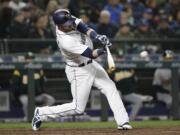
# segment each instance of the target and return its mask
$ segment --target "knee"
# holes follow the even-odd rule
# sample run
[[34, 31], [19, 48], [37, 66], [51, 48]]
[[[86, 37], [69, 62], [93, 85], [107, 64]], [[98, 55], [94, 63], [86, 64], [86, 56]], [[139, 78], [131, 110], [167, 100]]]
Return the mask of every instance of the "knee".
[[43, 99], [42, 97], [41, 101], [42, 99], [41, 103], [42, 101], [45, 105], [50, 106], [54, 104], [55, 102], [55, 98], [50, 95], [46, 94], [42, 94]]
[[111, 82], [107, 83], [107, 85], [106, 85], [101, 89], [102, 93], [106, 94], [110, 93], [108, 94], [112, 93], [110, 94], [118, 92], [116, 87], [114, 83], [115, 82], [109, 81]]
[[50, 106], [54, 104], [55, 102], [55, 98], [54, 98], [50, 96], [48, 99], [47, 104], [48, 105]]
[[78, 104], [75, 102], [73, 102], [69, 104], [71, 106], [68, 106], [72, 109], [70, 111], [72, 112], [69, 112], [73, 114], [71, 115], [80, 115], [84, 113], [85, 109], [85, 107], [80, 105], [76, 105]]
[[23, 95], [19, 97], [19, 99], [23, 105], [27, 105], [28, 103], [28, 99], [27, 95]]
[[138, 108], [142, 107], [143, 106], [143, 102], [133, 102], [135, 103], [131, 103]]
[[83, 114], [84, 113], [84, 109], [80, 109], [76, 108], [75, 111], [76, 114], [79, 115]]

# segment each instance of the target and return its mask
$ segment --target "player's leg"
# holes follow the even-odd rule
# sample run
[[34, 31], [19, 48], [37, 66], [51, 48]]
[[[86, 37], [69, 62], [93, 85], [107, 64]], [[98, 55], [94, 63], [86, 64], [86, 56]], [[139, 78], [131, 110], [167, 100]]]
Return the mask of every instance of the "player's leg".
[[19, 99], [22, 105], [24, 114], [24, 120], [26, 121], [27, 120], [27, 116], [28, 112], [27, 113], [28, 101], [28, 96], [26, 95], [21, 95], [20, 94]]
[[51, 95], [44, 93], [42, 94], [41, 94], [35, 97], [35, 101], [41, 103], [43, 103], [43, 105], [51, 106], [52, 105], [56, 102], [55, 101], [54, 97], [51, 96]]
[[172, 96], [170, 94], [157, 92], [157, 100], [161, 101], [165, 103], [168, 109], [171, 107], [172, 103]]
[[[84, 112], [88, 99], [92, 84], [93, 84], [94, 78], [94, 77], [91, 72], [88, 72], [88, 70], [92, 70], [93, 69], [88, 69], [84, 70], [81, 68], [76, 68], [78, 69], [74, 69], [72, 73], [71, 70], [67, 73], [68, 79], [71, 83], [71, 92], [73, 97], [73, 101], [70, 103], [68, 103], [60, 105], [48, 107], [48, 106], [43, 107], [39, 107], [35, 109], [35, 112], [34, 117], [32, 121], [32, 129], [36, 131], [37, 130], [40, 128], [41, 122], [42, 121], [46, 120], [48, 117], [55, 118], [63, 116], [73, 115], [77, 114], [81, 114]], [[85, 71], [87, 72], [84, 72]]]
[[[109, 77], [105, 71], [98, 63], [94, 62], [94, 66], [96, 67], [96, 74], [94, 84], [94, 86], [101, 90], [102, 93], [106, 96], [110, 106], [114, 114], [114, 117], [118, 126], [120, 126], [129, 122], [128, 114], [127, 113], [124, 106], [116, 87], [114, 83]], [[130, 126], [127, 128], [131, 129], [132, 127]]]
[[130, 120], [134, 120], [136, 117], [143, 104], [143, 103], [145, 100], [146, 99], [145, 96], [139, 94], [133, 93], [129, 93], [131, 94], [124, 95], [123, 98], [124, 100], [131, 103], [132, 105], [132, 109], [130, 115]]
[[71, 69], [67, 74], [68, 78], [71, 83], [71, 92], [73, 97], [73, 101], [71, 103], [67, 103], [62, 105], [53, 106], [49, 107], [47, 106], [43, 107], [39, 107], [39, 115], [41, 119], [42, 120], [46, 120], [48, 116], [49, 117], [55, 118], [57, 117], [70, 115], [81, 114], [84, 112], [88, 99], [91, 88], [93, 81], [94, 77], [89, 73], [84, 74], [82, 69], [80, 68], [76, 68], [78, 69], [74, 69], [71, 73]]

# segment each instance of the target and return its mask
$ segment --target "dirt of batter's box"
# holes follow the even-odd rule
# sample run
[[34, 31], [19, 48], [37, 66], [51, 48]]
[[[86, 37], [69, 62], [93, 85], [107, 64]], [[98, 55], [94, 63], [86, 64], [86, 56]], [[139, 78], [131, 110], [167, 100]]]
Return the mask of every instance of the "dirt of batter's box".
[[30, 129], [0, 129], [0, 135], [180, 135], [180, 127], [167, 127], [159, 128], [155, 127], [157, 128], [135, 128], [132, 130], [125, 131], [109, 128], [77, 128], [69, 129], [65, 128], [67, 129], [57, 128], [42, 128], [41, 130], [37, 131], [33, 131]]

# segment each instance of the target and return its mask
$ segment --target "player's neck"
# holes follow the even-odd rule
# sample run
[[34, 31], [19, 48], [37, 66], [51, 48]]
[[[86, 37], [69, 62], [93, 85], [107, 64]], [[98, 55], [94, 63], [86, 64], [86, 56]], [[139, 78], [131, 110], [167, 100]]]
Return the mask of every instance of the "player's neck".
[[63, 27], [58, 27], [59, 30], [65, 33], [70, 32], [73, 30], [71, 29], [66, 29]]

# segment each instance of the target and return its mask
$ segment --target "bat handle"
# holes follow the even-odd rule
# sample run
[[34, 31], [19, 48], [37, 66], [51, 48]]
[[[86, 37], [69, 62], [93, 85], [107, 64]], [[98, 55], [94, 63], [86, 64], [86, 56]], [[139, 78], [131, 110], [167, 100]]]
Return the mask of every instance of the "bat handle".
[[105, 47], [108, 55], [109, 52], [110, 53], [109, 47], [107, 45]]

